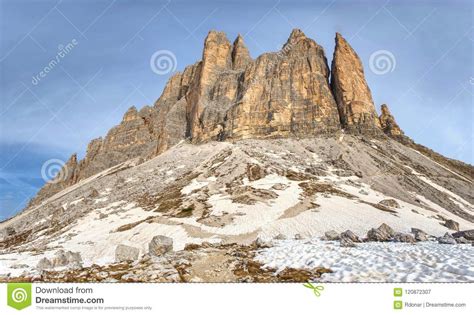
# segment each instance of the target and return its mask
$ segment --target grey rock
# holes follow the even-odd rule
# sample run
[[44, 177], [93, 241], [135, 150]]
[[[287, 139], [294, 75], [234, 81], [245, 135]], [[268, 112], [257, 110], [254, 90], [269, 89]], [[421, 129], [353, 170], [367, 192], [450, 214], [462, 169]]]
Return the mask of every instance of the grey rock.
[[173, 239], [169, 237], [158, 235], [159, 236], [154, 236], [149, 244], [149, 251], [150, 255], [155, 256], [161, 256], [170, 251], [172, 251], [173, 247]]
[[51, 262], [48, 258], [45, 257], [38, 261], [36, 268], [41, 271], [44, 270], [52, 269], [53, 268], [53, 264]]
[[294, 237], [295, 240], [301, 240], [304, 238], [299, 234], [295, 234]]
[[379, 204], [389, 207], [394, 208], [400, 208], [400, 205], [398, 203], [395, 199], [385, 199], [381, 201], [380, 200]]
[[270, 247], [272, 246], [271, 242], [267, 241], [266, 241], [260, 237], [259, 237], [255, 240], [255, 244], [257, 247], [264, 248]]
[[367, 240], [370, 241], [382, 242], [389, 241], [391, 237], [389, 235], [378, 229], [372, 228], [367, 233]]
[[331, 230], [326, 232], [325, 233], [325, 238], [330, 241], [332, 241], [339, 240], [340, 238], [340, 234], [333, 230]]
[[277, 235], [273, 238], [276, 240], [286, 240], [287, 238], [286, 236], [280, 233], [280, 234]]
[[343, 247], [356, 247], [355, 241], [354, 243], [351, 239], [350, 239], [346, 237], [342, 237], [340, 240], [340, 246]]
[[55, 253], [53, 258], [51, 260], [52, 265], [55, 267], [59, 267], [66, 266], [68, 263], [68, 258], [64, 250], [60, 250]]
[[448, 244], [453, 245], [457, 244], [457, 243], [455, 239], [452, 235], [447, 232], [444, 235], [444, 236], [438, 238], [438, 242], [441, 244]]
[[473, 241], [474, 241], [474, 229], [470, 229], [472, 230], [467, 230], [456, 232], [452, 234], [454, 238], [463, 237], [468, 240]]
[[460, 238], [455, 238], [456, 242], [459, 244], [469, 244], [473, 242], [471, 241], [470, 241], [463, 237], [458, 237]]
[[459, 223], [453, 220], [449, 219], [447, 219], [444, 224], [444, 226], [445, 226], [450, 229], [452, 230], [459, 231]]
[[133, 261], [137, 260], [139, 255], [139, 249], [134, 247], [121, 244], [120, 244], [116, 247], [115, 254], [115, 262]]
[[395, 234], [394, 230], [389, 226], [387, 224], [383, 223], [376, 229], [373, 228], [367, 232], [367, 238], [369, 241], [373, 241], [382, 242], [389, 241]]
[[346, 230], [346, 231], [340, 234], [340, 238], [342, 242], [343, 239], [349, 240], [353, 242], [361, 242], [360, 238], [353, 232], [350, 230]]
[[397, 242], [411, 243], [415, 243], [416, 241], [413, 235], [409, 234], [401, 233], [396, 233], [393, 238], [394, 241]]

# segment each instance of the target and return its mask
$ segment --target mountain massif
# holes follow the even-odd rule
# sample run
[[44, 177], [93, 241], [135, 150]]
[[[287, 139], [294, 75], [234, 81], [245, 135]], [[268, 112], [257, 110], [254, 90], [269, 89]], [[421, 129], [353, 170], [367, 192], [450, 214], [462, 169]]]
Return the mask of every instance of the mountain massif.
[[[54, 181], [46, 184], [22, 212], [0, 224], [0, 279], [72, 281], [305, 281], [335, 271], [326, 279], [340, 281], [403, 281], [418, 280], [473, 281], [474, 273], [464, 261], [474, 256], [471, 244], [474, 240], [474, 168], [470, 165], [446, 158], [406, 137], [385, 103], [379, 116], [364, 75], [363, 64], [354, 50], [340, 34], [336, 34], [334, 54], [330, 68], [322, 47], [295, 28], [279, 52], [266, 53], [253, 60], [240, 35], [231, 43], [223, 32], [212, 31], [207, 35], [201, 60], [172, 75], [155, 104], [138, 110], [133, 106], [124, 114], [122, 122], [110, 130], [106, 136], [90, 141], [84, 160], [72, 155]], [[391, 249], [371, 242], [393, 242]], [[370, 263], [357, 261], [366, 256], [375, 257]], [[392, 271], [401, 260], [400, 273]]]
[[308, 137], [333, 134], [343, 129], [348, 133], [376, 136], [384, 133], [393, 137], [404, 137], [386, 105], [382, 105], [382, 115], [378, 117], [370, 90], [365, 79], [362, 63], [356, 53], [340, 34], [336, 34], [336, 46], [330, 71], [323, 48], [299, 30], [295, 28], [280, 52], [266, 53], [253, 60], [240, 34], [232, 45], [224, 33], [211, 30], [205, 40], [202, 60], [173, 75], [167, 83], [161, 96], [152, 107], [146, 106], [139, 111], [133, 106], [126, 112], [121, 123], [110, 130], [106, 137], [92, 140], [88, 146], [85, 158], [79, 162], [74, 154], [67, 162], [59, 181], [46, 185], [33, 200], [34, 204], [75, 183], [108, 168], [135, 157], [141, 157], [146, 160], [161, 153], [182, 140], [199, 143], [211, 140], [233, 140], [255, 138]]

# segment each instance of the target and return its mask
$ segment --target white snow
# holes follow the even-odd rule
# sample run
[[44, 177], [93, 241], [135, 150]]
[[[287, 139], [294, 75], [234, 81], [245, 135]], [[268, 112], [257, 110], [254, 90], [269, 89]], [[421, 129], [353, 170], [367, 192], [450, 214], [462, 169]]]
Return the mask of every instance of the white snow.
[[181, 193], [186, 195], [191, 193], [193, 191], [202, 188], [206, 186], [212, 181], [216, 181], [216, 177], [212, 176], [204, 180], [199, 180], [195, 178], [191, 181], [191, 183], [181, 189]]
[[222, 194], [216, 194], [211, 196], [208, 201], [212, 206], [210, 213], [211, 215], [220, 216], [225, 213], [232, 214], [238, 214], [232, 222], [222, 227], [213, 227], [197, 222], [195, 218], [191, 217], [187, 218], [172, 218], [171, 220], [184, 223], [198, 227], [205, 231], [213, 233], [228, 235], [238, 235], [253, 232], [270, 224], [276, 220], [289, 208], [299, 202], [299, 197], [302, 191], [298, 184], [299, 182], [289, 180], [285, 177], [274, 174], [270, 174], [259, 180], [251, 182], [245, 181], [245, 184], [260, 189], [265, 189], [269, 190], [274, 185], [278, 183], [286, 185], [286, 189], [280, 191], [274, 190], [278, 197], [267, 202], [259, 202], [254, 205], [235, 203], [230, 199], [230, 196]]
[[334, 272], [325, 274], [317, 281], [324, 282], [361, 282], [365, 281], [376, 282], [426, 282], [430, 281], [439, 282], [447, 281], [452, 282], [461, 282], [474, 281], [474, 266], [472, 262], [474, 258], [474, 248], [470, 245], [448, 245], [431, 242], [422, 242], [415, 245], [403, 243], [382, 243], [372, 242], [359, 244], [354, 248], [346, 248], [340, 247], [338, 242], [330, 242], [314, 239], [310, 241], [301, 241], [291, 240], [275, 242], [276, 246], [259, 251], [255, 259], [263, 263], [265, 268], [275, 268], [278, 272], [287, 267], [309, 269], [319, 267], [329, 268]]
[[[39, 255], [34, 255], [30, 252], [4, 254], [0, 255], [0, 274], [11, 273], [11, 276], [18, 276], [25, 270], [33, 271], [39, 260], [44, 257], [52, 258], [57, 250], [61, 248], [67, 251], [80, 252], [85, 266], [96, 264], [102, 265], [114, 262], [116, 245], [123, 244], [139, 248], [141, 254], [148, 252], [148, 244], [155, 235], [163, 235], [173, 238], [173, 250], [182, 250], [187, 243], [200, 243], [204, 241], [215, 242], [221, 240], [218, 238], [204, 239], [189, 237], [184, 228], [178, 225], [169, 225], [157, 223], [142, 223], [128, 230], [120, 232], [114, 232], [118, 227], [145, 219], [154, 214], [137, 207], [132, 203], [127, 203], [123, 201], [119, 201], [89, 213], [74, 224], [59, 237], [50, 241], [47, 246], [55, 250], [49, 250]], [[30, 267], [15, 269], [10, 267], [16, 264], [26, 264]], [[100, 212], [108, 214], [106, 218], [99, 219]]]

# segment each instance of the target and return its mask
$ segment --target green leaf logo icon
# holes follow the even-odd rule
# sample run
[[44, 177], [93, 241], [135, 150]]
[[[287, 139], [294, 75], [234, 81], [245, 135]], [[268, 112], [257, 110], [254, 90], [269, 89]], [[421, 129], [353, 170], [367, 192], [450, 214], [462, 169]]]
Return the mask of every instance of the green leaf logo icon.
[[7, 304], [13, 308], [18, 309], [16, 310], [21, 310], [31, 305], [32, 296], [31, 291], [32, 286], [31, 283], [8, 283], [7, 288]]

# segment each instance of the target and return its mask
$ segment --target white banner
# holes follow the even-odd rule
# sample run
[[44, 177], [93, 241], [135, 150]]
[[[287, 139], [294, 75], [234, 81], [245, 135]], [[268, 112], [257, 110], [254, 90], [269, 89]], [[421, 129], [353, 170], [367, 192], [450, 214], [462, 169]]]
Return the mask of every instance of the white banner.
[[0, 314], [18, 314], [35, 314], [186, 314], [226, 315], [237, 314], [323, 314], [376, 314], [470, 314], [474, 313], [473, 284], [388, 284], [257, 284], [143, 284], [135, 283], [125, 284], [108, 283], [86, 284], [79, 283], [51, 284], [36, 283], [38, 284], [0, 284]]

